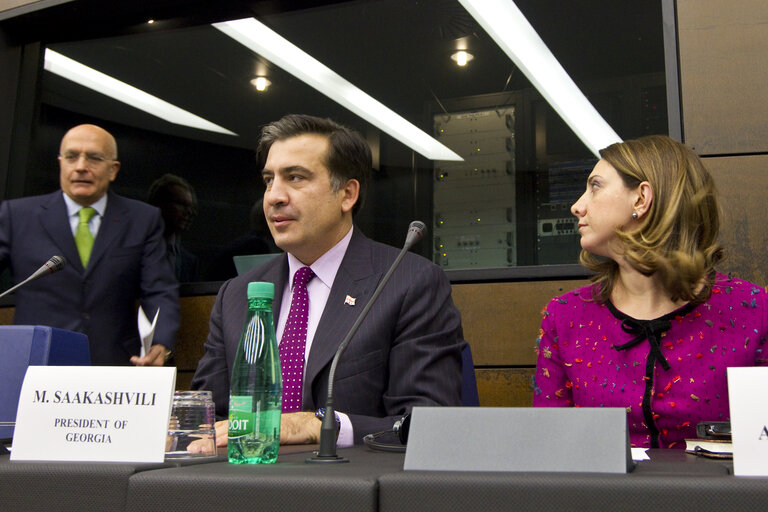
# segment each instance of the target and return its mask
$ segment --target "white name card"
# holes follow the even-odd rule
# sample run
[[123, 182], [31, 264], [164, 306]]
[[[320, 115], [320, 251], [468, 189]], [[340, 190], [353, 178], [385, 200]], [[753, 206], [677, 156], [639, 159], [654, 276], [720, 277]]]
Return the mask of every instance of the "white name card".
[[171, 367], [100, 367], [30, 366], [27, 371], [20, 394], [13, 440], [11, 460], [137, 462], [152, 463], [163, 462], [177, 368]]
[[728, 387], [734, 463], [734, 474], [738, 476], [768, 476], [768, 396], [765, 392], [768, 387], [768, 367], [736, 367], [727, 369]]

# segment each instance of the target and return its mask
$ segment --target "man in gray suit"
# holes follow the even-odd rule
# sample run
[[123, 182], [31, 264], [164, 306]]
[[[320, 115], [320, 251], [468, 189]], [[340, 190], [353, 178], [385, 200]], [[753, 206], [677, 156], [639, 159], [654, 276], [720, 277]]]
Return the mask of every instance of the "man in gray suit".
[[[62, 139], [59, 157], [61, 190], [50, 194], [4, 201], [0, 206], [0, 268], [10, 266], [12, 281], [17, 282], [27, 277], [53, 255], [62, 255], [68, 260], [64, 269], [50, 276], [26, 285], [15, 292], [16, 305], [14, 324], [39, 324], [85, 333], [89, 338], [91, 362], [95, 365], [162, 365], [172, 350], [179, 323], [178, 286], [164, 246], [162, 218], [158, 209], [141, 202], [125, 198], [108, 191], [120, 168], [115, 139], [105, 129], [92, 125], [80, 125], [69, 130]], [[137, 301], [151, 319], [160, 310], [152, 347], [146, 356], [140, 357], [140, 341], [137, 326]]]
[[[309, 266], [314, 274], [308, 285], [309, 314], [299, 412], [282, 413], [281, 438], [282, 444], [309, 444], [318, 442], [321, 422], [315, 410], [325, 406], [329, 368], [338, 347], [400, 250], [367, 239], [353, 223], [353, 215], [361, 207], [371, 167], [371, 151], [360, 135], [327, 119], [292, 114], [263, 128], [258, 150], [266, 190], [263, 203], [265, 215], [276, 244], [288, 253], [227, 282], [221, 287], [211, 314], [209, 335], [192, 384], [193, 389], [212, 390], [218, 417], [227, 417], [231, 371], [247, 309], [246, 290], [248, 281], [267, 281], [275, 283], [274, 313], [279, 341], [282, 337], [291, 303], [293, 275], [302, 267]], [[450, 284], [440, 268], [423, 258], [409, 252], [403, 260], [338, 362], [335, 379], [334, 398], [340, 421], [339, 447], [362, 442], [364, 435], [388, 429], [414, 406], [461, 405], [461, 349], [464, 344], [459, 313], [452, 302]], [[227, 421], [217, 422], [217, 444], [227, 444]]]

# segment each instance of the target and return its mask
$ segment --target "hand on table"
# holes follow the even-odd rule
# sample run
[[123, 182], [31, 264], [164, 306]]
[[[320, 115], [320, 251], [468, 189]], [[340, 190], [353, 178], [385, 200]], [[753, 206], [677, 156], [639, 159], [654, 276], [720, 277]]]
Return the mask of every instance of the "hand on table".
[[[321, 422], [315, 416], [313, 412], [305, 412], [285, 413], [281, 415], [281, 427], [280, 444], [319, 444], [321, 426]], [[215, 423], [216, 437], [216, 447], [223, 447], [227, 446], [228, 434], [228, 420], [222, 420]], [[188, 451], [191, 453], [203, 453], [206, 448], [206, 443], [196, 441], [189, 444]]]

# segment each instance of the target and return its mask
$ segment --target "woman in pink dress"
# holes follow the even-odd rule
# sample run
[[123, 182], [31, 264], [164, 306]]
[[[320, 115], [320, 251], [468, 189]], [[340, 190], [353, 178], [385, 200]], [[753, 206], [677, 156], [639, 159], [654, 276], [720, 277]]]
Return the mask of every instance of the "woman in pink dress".
[[626, 407], [631, 444], [636, 447], [685, 449], [685, 438], [694, 438], [698, 421], [723, 421], [729, 418], [726, 367], [766, 365], [764, 346], [768, 333], [768, 300], [763, 287], [716, 272], [715, 267], [724, 254], [717, 241], [720, 210], [712, 177], [694, 151], [665, 136], [650, 136], [611, 145], [600, 152], [601, 157], [588, 178], [586, 190], [571, 209], [578, 221], [582, 250], [581, 263], [595, 273], [593, 284], [552, 299], [545, 308], [537, 348], [538, 359], [534, 382], [534, 406]]

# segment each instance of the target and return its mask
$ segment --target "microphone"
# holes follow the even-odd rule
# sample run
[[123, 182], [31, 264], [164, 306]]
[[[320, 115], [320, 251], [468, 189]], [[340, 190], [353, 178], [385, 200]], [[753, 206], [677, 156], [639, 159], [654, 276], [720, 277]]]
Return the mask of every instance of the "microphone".
[[412, 221], [409, 227], [404, 246], [375, 290], [370, 299], [356, 320], [339, 346], [332, 361], [329, 373], [327, 396], [325, 407], [325, 413], [322, 421], [320, 443], [317, 455], [305, 461], [309, 463], [322, 462], [350, 462], [346, 458], [338, 456], [336, 452], [337, 429], [333, 404], [333, 386], [336, 369], [340, 357], [382, 291], [386, 284], [404, 256], [423, 236], [426, 230], [426, 225], [420, 221]]
[[65, 257], [54, 255], [36, 271], [23, 281], [2, 293], [0, 297], [1, 298], [14, 291], [24, 285], [39, 278], [59, 271], [64, 268], [66, 262]]

